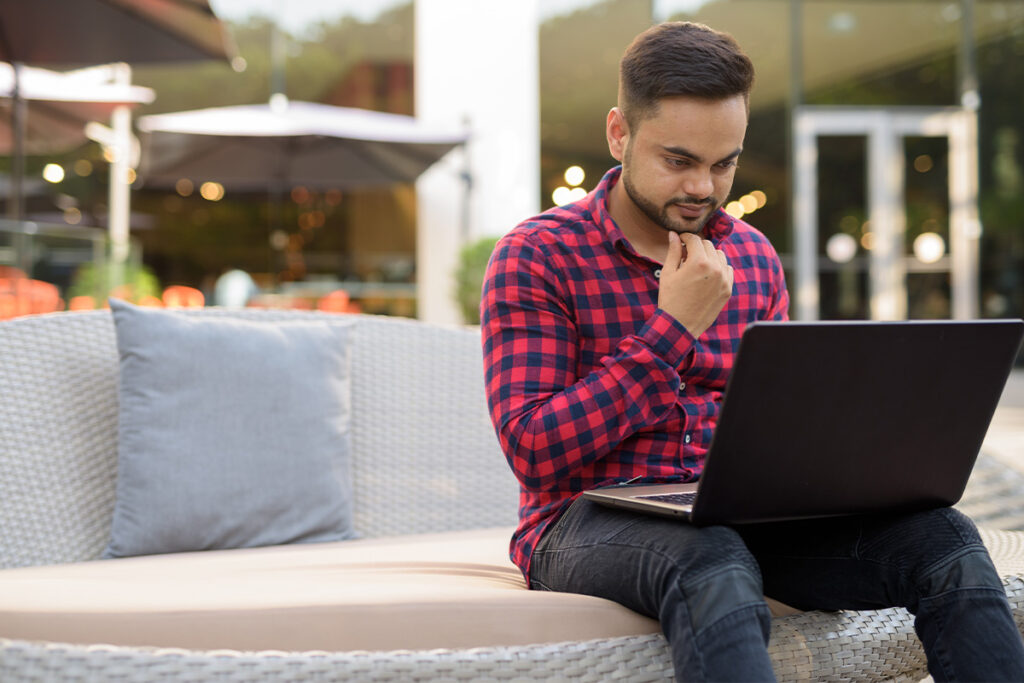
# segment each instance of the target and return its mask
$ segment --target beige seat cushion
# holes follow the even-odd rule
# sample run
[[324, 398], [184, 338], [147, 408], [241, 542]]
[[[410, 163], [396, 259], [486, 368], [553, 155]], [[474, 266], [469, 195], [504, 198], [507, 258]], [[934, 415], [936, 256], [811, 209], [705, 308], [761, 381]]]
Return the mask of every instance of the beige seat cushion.
[[526, 590], [522, 576], [507, 558], [511, 529], [497, 529], [327, 543], [150, 556], [0, 571], [0, 636], [18, 639], [210, 649], [267, 650], [377, 650], [452, 648], [570, 641], [658, 632], [658, 624], [610, 601], [586, 596]]

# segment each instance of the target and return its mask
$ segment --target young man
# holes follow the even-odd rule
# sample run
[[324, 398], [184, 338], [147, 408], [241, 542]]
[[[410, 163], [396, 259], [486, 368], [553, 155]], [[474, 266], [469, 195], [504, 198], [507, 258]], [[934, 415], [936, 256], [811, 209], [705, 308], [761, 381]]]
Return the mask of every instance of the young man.
[[629, 46], [621, 63], [618, 105], [608, 114], [606, 132], [611, 155], [620, 162], [585, 199], [525, 221], [500, 240], [487, 270], [482, 305], [486, 386], [492, 418], [505, 453], [521, 485], [520, 523], [510, 549], [532, 588], [599, 595], [660, 620], [679, 680], [772, 680], [767, 650], [770, 620], [764, 594], [803, 609], [859, 609], [903, 606], [911, 610], [935, 680], [1024, 680], [1024, 650], [998, 576], [971, 522], [952, 508], [890, 517], [862, 517], [729, 527], [703, 527], [600, 507], [578, 497], [586, 489], [635, 479], [644, 483], [692, 481], [700, 475], [740, 336], [753, 320], [787, 318], [788, 297], [778, 256], [761, 232], [721, 212], [743, 147], [753, 67], [731, 37], [692, 23], [667, 23], [644, 32]]

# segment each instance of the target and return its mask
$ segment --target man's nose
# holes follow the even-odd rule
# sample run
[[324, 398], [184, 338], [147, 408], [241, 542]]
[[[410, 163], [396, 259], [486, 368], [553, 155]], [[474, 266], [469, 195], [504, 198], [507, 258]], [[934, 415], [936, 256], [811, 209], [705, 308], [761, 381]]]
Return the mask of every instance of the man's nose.
[[694, 168], [688, 173], [684, 181], [683, 191], [689, 196], [701, 199], [707, 198], [713, 194], [714, 187], [712, 177], [709, 169], [699, 168]]

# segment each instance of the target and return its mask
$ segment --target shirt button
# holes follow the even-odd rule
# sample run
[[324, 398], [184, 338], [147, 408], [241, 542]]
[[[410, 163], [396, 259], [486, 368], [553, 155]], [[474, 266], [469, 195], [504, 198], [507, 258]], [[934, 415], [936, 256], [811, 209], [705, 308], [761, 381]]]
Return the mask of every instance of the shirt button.
[[662, 272], [660, 268], [653, 270], [653, 274], [656, 279], [660, 279], [661, 273]]
[[684, 391], [686, 387], [686, 385], [685, 383], [681, 383], [679, 389], [680, 392]]
[[688, 444], [691, 443], [692, 438], [690, 434], [686, 434], [684, 437], [684, 443]]

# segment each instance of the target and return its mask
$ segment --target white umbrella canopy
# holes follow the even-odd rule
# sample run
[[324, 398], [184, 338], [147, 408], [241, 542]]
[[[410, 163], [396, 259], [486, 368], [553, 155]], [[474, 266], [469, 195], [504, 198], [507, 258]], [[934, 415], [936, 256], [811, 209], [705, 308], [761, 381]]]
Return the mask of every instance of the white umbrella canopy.
[[[150, 88], [111, 82], [107, 67], [97, 67], [68, 72], [56, 72], [38, 68], [23, 66], [20, 70], [19, 96], [28, 103], [28, 114], [23, 141], [23, 152], [30, 155], [54, 154], [70, 150], [87, 140], [85, 125], [93, 121], [108, 121], [115, 107], [126, 105], [131, 106], [153, 102], [156, 93]], [[12, 107], [15, 85], [15, 74], [12, 65], [0, 62], [0, 109]], [[15, 141], [10, 116], [0, 113], [0, 154], [10, 155]]]
[[453, 148], [467, 140], [465, 131], [430, 127], [408, 116], [304, 102], [290, 102], [279, 107], [267, 104], [224, 107], [140, 117], [137, 122], [142, 144], [140, 175], [146, 186], [169, 186], [184, 178], [199, 182], [210, 180], [221, 183], [226, 189], [245, 191], [276, 189], [298, 184], [306, 187], [347, 189], [411, 182]]

